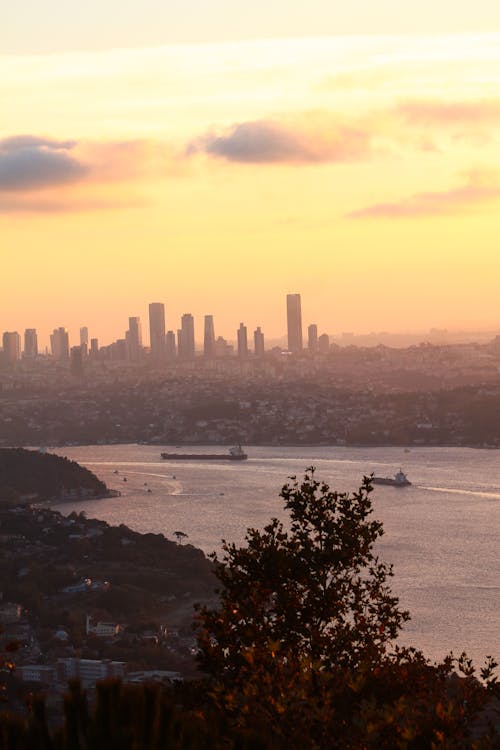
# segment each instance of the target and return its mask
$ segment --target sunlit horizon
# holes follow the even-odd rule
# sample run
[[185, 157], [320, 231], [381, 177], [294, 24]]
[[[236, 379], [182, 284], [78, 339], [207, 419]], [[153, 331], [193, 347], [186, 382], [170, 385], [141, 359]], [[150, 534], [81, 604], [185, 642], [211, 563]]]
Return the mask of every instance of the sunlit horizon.
[[500, 67], [500, 33], [463, 32], [456, 33], [381, 33], [260, 40], [155, 44], [124, 48], [0, 54], [0, 97], [11, 104], [2, 114], [0, 130], [0, 225], [3, 267], [2, 330], [38, 329], [43, 342], [54, 327], [65, 326], [75, 340], [83, 324], [105, 344], [123, 335], [129, 316], [139, 315], [147, 333], [147, 306], [152, 300], [166, 303], [167, 328], [176, 330], [184, 311], [196, 316], [199, 340], [204, 314], [214, 314], [217, 332], [231, 340], [241, 320], [252, 330], [260, 325], [270, 340], [285, 335], [284, 298], [288, 292], [301, 292], [304, 320], [335, 337], [348, 330], [360, 335], [373, 331], [423, 333], [433, 328], [466, 331], [498, 331], [497, 281], [500, 264], [496, 243], [500, 189], [498, 128], [500, 107], [497, 84]]

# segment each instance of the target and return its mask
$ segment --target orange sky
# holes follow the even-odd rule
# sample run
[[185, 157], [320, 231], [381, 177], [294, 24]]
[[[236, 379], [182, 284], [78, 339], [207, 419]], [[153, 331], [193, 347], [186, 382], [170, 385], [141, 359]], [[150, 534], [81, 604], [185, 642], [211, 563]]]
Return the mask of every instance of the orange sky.
[[315, 322], [326, 332], [425, 330], [432, 326], [467, 329], [500, 328], [496, 289], [500, 268], [498, 248], [500, 189], [498, 126], [500, 122], [500, 33], [353, 36], [187, 44], [29, 54], [25, 51], [0, 55], [0, 101], [6, 102], [0, 124], [0, 244], [2, 260], [1, 330], [37, 327], [43, 341], [54, 326], [66, 325], [75, 339], [78, 327], [85, 324], [104, 344], [123, 334], [129, 315], [140, 315], [146, 330], [148, 302], [164, 301], [167, 308], [167, 327], [177, 329], [181, 313], [193, 312], [200, 336], [205, 312], [215, 316], [216, 333], [232, 338], [241, 320], [273, 337], [285, 332], [285, 293], [301, 291], [304, 324]]

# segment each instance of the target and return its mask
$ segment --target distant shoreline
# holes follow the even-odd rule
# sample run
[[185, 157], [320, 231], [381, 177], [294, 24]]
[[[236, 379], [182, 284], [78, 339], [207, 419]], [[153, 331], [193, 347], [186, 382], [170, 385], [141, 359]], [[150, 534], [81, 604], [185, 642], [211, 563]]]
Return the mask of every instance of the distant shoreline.
[[[465, 448], [477, 450], [500, 450], [500, 445], [454, 444], [445, 443], [433, 444], [425, 444], [373, 443], [346, 443], [341, 445], [329, 443], [281, 443], [277, 444], [261, 443], [241, 443], [247, 448], [266, 448], [270, 449], [287, 448], [357, 448], [373, 449], [386, 448], [400, 448], [410, 451], [423, 448], [429, 449], [450, 448], [460, 449]], [[173, 443], [160, 443], [130, 442], [120, 442], [96, 443], [91, 442], [85, 443], [67, 443], [44, 446], [48, 453], [53, 449], [75, 448], [92, 446], [99, 447], [108, 447], [124, 445], [131, 445], [162, 448], [174, 445]], [[201, 443], [176, 443], [174, 447], [183, 449], [198, 448], [208, 448], [221, 449], [229, 447], [235, 443]], [[39, 446], [22, 446], [28, 449], [39, 450]]]

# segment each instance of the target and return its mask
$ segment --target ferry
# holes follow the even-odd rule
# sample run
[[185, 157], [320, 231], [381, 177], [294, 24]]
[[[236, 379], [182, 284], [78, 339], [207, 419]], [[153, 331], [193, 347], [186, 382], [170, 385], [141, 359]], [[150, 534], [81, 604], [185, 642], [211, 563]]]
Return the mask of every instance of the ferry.
[[243, 450], [240, 445], [228, 449], [230, 450], [226, 453], [217, 453], [219, 454], [203, 453], [192, 454], [184, 453], [174, 453], [162, 452], [160, 455], [163, 460], [225, 460], [238, 461], [245, 460], [249, 457]]
[[387, 477], [378, 477], [374, 476], [371, 480], [372, 484], [376, 484], [393, 486], [400, 487], [411, 486], [412, 483], [409, 481], [405, 473], [400, 469], [394, 476], [393, 478]]

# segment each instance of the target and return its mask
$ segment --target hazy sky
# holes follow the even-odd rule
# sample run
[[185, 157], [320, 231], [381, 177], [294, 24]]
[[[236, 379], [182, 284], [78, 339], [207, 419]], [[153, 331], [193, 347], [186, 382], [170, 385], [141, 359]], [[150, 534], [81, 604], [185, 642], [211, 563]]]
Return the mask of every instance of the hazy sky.
[[65, 325], [74, 333], [84, 324], [105, 343], [124, 333], [129, 315], [141, 315], [145, 329], [148, 301], [164, 301], [167, 307], [167, 327], [176, 329], [183, 311], [197, 316], [199, 335], [204, 313], [215, 315], [216, 333], [232, 337], [241, 320], [275, 337], [285, 331], [285, 293], [302, 292], [304, 325], [314, 321], [327, 332], [447, 328], [499, 328], [497, 289], [499, 275], [500, 143], [500, 3], [422, 2], [403, 13], [401, 2], [355, 0], [342, 10], [323, 0], [308, 3], [207, 1], [73, 2], [18, 1], [3, 9], [0, 30], [0, 250], [2, 257], [1, 330], [38, 327], [43, 340], [54, 326]]

